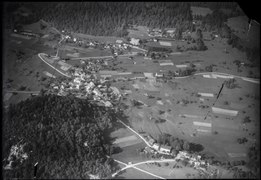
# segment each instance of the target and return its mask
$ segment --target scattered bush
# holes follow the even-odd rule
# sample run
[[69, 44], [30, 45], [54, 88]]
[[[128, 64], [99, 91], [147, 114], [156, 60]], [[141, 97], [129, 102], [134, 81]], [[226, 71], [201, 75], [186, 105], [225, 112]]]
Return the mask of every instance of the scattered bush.
[[238, 138], [237, 141], [239, 144], [243, 144], [247, 142], [248, 142], [247, 138], [243, 137], [245, 138]]
[[249, 116], [246, 116], [243, 121], [243, 123], [250, 123], [251, 121]]
[[22, 91], [26, 90], [26, 86], [20, 86], [19, 90]]
[[237, 87], [236, 80], [234, 79], [228, 79], [230, 80], [226, 80], [224, 83], [225, 86], [229, 89], [233, 89]]
[[228, 101], [224, 101], [224, 105], [228, 105], [230, 103]]
[[208, 65], [210, 66], [206, 66], [205, 69], [207, 72], [213, 72], [213, 65]]

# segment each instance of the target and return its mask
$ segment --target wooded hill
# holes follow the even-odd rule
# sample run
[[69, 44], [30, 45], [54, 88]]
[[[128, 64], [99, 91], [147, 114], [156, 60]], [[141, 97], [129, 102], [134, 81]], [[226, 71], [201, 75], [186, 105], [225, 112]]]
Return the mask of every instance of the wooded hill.
[[42, 95], [25, 100], [16, 105], [11, 105], [8, 112], [5, 114], [3, 130], [3, 154], [6, 160], [9, 154], [11, 146], [16, 144], [21, 141], [26, 144], [23, 151], [28, 154], [28, 158], [21, 164], [18, 159], [13, 158], [12, 166], [13, 170], [8, 170], [4, 171], [4, 177], [9, 178], [33, 178], [34, 163], [38, 162], [37, 178], [88, 178], [88, 174], [97, 174], [101, 177], [106, 177], [114, 171], [116, 167], [113, 164], [113, 160], [106, 158], [105, 154], [110, 155], [111, 151], [111, 140], [109, 139], [108, 130], [110, 129], [115, 118], [115, 113], [111, 110], [91, 104], [87, 101], [68, 96], [63, 97], [52, 95]]
[[[189, 3], [185, 2], [184, 3], [178, 2], [79, 2], [75, 3], [69, 2], [46, 2], [42, 3], [38, 2], [32, 3], [20, 3], [19, 5], [16, 3], [9, 3], [6, 8], [7, 12], [7, 21], [9, 25], [17, 25], [17, 23], [31, 23], [42, 19], [50, 23], [59, 30], [66, 30], [80, 33], [84, 33], [94, 35], [102, 35], [106, 36], [110, 35], [119, 36], [123, 36], [127, 35], [127, 29], [129, 25], [142, 25], [150, 27], [161, 28], [177, 27], [186, 30], [192, 28], [192, 17]], [[17, 8], [23, 6], [32, 11], [30, 17], [22, 17], [19, 19], [13, 15]]]

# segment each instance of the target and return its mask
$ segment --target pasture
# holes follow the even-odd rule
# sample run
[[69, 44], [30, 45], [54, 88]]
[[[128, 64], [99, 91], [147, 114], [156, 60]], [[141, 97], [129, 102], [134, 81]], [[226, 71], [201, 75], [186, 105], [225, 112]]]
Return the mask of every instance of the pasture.
[[192, 15], [199, 15], [206, 16], [207, 14], [211, 14], [212, 12], [212, 10], [210, 8], [204, 7], [191, 6]]

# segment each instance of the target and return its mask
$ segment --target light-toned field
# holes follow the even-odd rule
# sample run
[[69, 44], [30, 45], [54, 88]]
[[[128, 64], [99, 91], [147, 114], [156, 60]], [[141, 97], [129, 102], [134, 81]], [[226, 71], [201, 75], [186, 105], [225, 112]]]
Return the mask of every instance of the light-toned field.
[[114, 178], [116, 179], [155, 179], [155, 177], [150, 175], [146, 173], [144, 173], [140, 171], [133, 168], [128, 168], [130, 169], [127, 169], [123, 172], [119, 174], [119, 175]]
[[136, 26], [135, 29], [129, 29], [128, 32], [129, 32], [128, 37], [133, 38], [140, 38], [145, 39], [150, 38], [148, 35], [147, 28], [143, 26]]
[[[193, 168], [181, 166], [181, 163], [171, 162], [167, 164], [165, 163], [160, 163], [161, 167], [156, 166], [158, 165], [150, 164], [144, 164], [136, 166], [138, 167], [149, 172], [154, 173], [154, 174], [162, 177], [168, 179], [185, 179], [189, 178], [186, 174], [190, 174], [190, 178], [196, 178], [198, 177], [198, 171], [193, 169]], [[183, 167], [181, 168], [174, 168], [172, 167], [176, 164]]]

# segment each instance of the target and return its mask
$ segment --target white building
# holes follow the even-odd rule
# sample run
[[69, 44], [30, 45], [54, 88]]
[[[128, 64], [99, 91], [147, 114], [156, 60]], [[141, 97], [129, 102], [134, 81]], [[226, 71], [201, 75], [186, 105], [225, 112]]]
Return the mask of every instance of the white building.
[[154, 143], [156, 144], [153, 144], [152, 148], [153, 148], [157, 150], [159, 150], [160, 145], [158, 143]]
[[131, 38], [131, 39], [130, 43], [134, 45], [140, 45], [140, 39]]
[[93, 82], [90, 82], [86, 87], [86, 91], [89, 92], [93, 87], [94, 89], [95, 85]]
[[75, 78], [74, 81], [74, 83], [80, 84], [81, 83], [81, 79], [79, 78]]
[[116, 40], [116, 43], [120, 44], [124, 42], [121, 40]]

